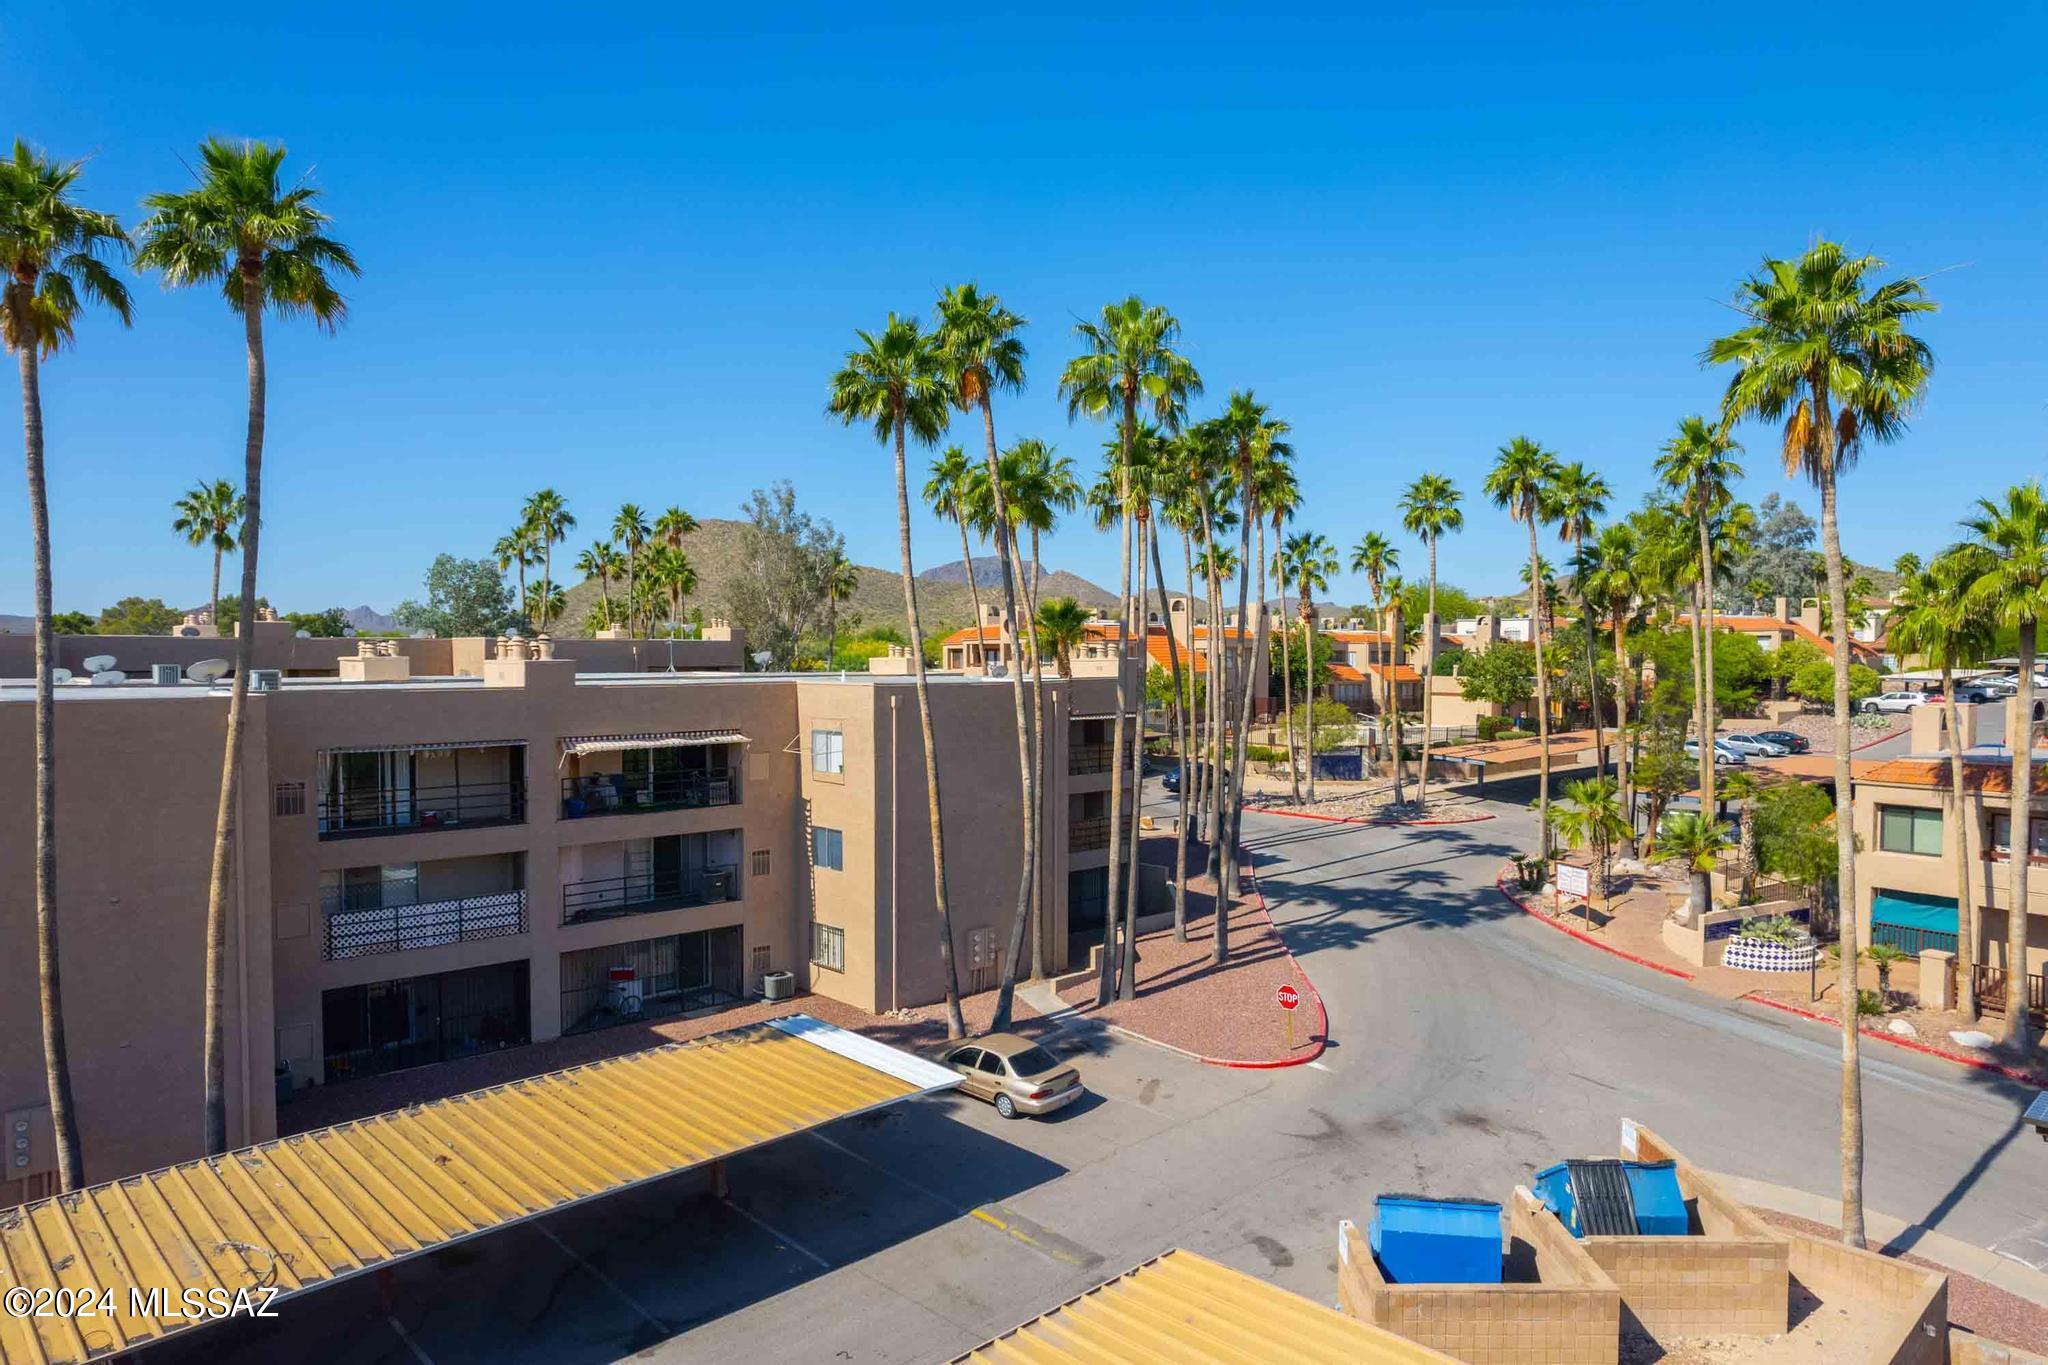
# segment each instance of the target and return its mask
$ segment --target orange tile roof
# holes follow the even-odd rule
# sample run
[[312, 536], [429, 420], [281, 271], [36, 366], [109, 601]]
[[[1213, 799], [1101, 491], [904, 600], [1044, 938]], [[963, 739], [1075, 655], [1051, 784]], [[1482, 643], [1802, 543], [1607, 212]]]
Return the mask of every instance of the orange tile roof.
[[985, 626], [978, 629], [971, 627], [963, 627], [944, 638], [943, 644], [950, 645], [964, 644], [978, 640], [985, 644], [1004, 642], [1006, 638], [1004, 632], [998, 628]]
[[[1875, 784], [1945, 790], [1950, 783], [1950, 766], [1947, 759], [1903, 758], [1879, 762], [1858, 775], [1857, 780]], [[1967, 791], [1980, 795], [2009, 796], [2012, 792], [2010, 762], [2002, 758], [1994, 762], [1964, 762], [1964, 785]], [[2033, 770], [2033, 797], [2048, 796], [2048, 768], [2037, 764]]]
[[1384, 679], [1390, 674], [1396, 683], [1418, 683], [1422, 680], [1420, 673], [1410, 665], [1405, 664], [1391, 665], [1374, 663], [1367, 666], [1368, 671]]
[[[1828, 638], [1798, 621], [1787, 621], [1771, 616], [1716, 614], [1713, 618], [1714, 627], [1747, 634], [1772, 633], [1798, 639], [1825, 652], [1832, 652], [1833, 644]], [[1879, 652], [1870, 643], [1851, 639], [1851, 653], [1875, 654]], [[1692, 617], [1689, 612], [1676, 618], [1680, 624], [1690, 624]]]
[[1361, 683], [1365, 681], [1364, 674], [1357, 669], [1347, 664], [1332, 662], [1326, 666], [1331, 680], [1348, 683]]

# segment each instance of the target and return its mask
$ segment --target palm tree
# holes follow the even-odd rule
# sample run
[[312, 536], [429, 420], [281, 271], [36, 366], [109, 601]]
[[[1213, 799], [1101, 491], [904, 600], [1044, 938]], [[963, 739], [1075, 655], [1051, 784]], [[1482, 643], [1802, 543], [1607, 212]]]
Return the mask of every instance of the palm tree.
[[1991, 617], [1970, 594], [1978, 576], [1974, 555], [1965, 547], [1942, 554], [1923, 570], [1916, 555], [1902, 555], [1896, 567], [1901, 576], [1896, 609], [1889, 619], [1889, 637], [1899, 654], [1918, 654], [1941, 671], [1941, 689], [1949, 736], [1950, 800], [1959, 841], [1956, 859], [1958, 922], [1957, 943], [1958, 1011], [1966, 1022], [1976, 1022], [1977, 1009], [1974, 973], [1978, 931], [1970, 890], [1969, 865], [1961, 832], [1967, 829], [1963, 754], [1973, 739], [1963, 733], [1955, 691], [1954, 668], [1975, 664], [1993, 651], [1994, 637]]
[[[1611, 490], [1603, 478], [1577, 461], [1559, 469], [1553, 488], [1554, 513], [1560, 539], [1572, 546], [1575, 556], [1583, 551], [1585, 539], [1605, 510]], [[1594, 639], [1597, 629], [1597, 618], [1589, 614], [1584, 634], [1585, 656], [1588, 672], [1588, 700], [1592, 717], [1596, 776], [1605, 768], [1605, 758]], [[1584, 585], [1575, 584], [1582, 598]]]
[[1006, 454], [1006, 459], [1015, 461], [1018, 473], [1010, 499], [1014, 521], [1031, 534], [1031, 573], [1027, 596], [1029, 609], [1035, 617], [1042, 572], [1040, 537], [1055, 530], [1059, 515], [1072, 513], [1078, 506], [1081, 492], [1069, 458], [1058, 456], [1054, 448], [1034, 437], [1018, 441]]
[[1038, 845], [1037, 775], [1031, 758], [1038, 739], [1027, 706], [1024, 674], [1027, 634], [1032, 658], [1036, 655], [1036, 631], [1028, 615], [1019, 611], [1019, 572], [1013, 552], [1016, 540], [993, 417], [993, 394], [998, 390], [1015, 393], [1023, 389], [1026, 349], [1019, 335], [1026, 320], [1004, 307], [1000, 299], [970, 283], [944, 289], [936, 306], [937, 336], [954, 402], [962, 412], [979, 411], [984, 425], [987, 487], [1009, 628], [1016, 640], [1016, 662], [1010, 671], [1018, 744], [1022, 850], [1017, 903], [990, 1028], [1001, 1032], [1010, 1026], [1015, 982], [1030, 928]]
[[[641, 551], [653, 531], [640, 507], [629, 502], [622, 505], [612, 521], [611, 534], [613, 542], [624, 547], [627, 581], [627, 627], [629, 635], [635, 634], [634, 610], [639, 598], [637, 590], [637, 574]], [[501, 570], [506, 566], [501, 560]]]
[[594, 543], [578, 556], [575, 569], [587, 578], [596, 577], [599, 581], [605, 619], [609, 622], [612, 615], [612, 604], [610, 596], [610, 583], [623, 565], [617, 549], [607, 542], [600, 541]]
[[923, 330], [916, 319], [890, 314], [879, 332], [855, 331], [860, 344], [847, 353], [843, 367], [832, 377], [827, 411], [847, 425], [870, 423], [879, 443], [893, 444], [899, 523], [899, 546], [906, 617], [911, 634], [910, 653], [925, 761], [934, 889], [949, 1038], [957, 1039], [965, 1034], [954, 955], [945, 862], [940, 773], [924, 659], [924, 637], [915, 586], [905, 441], [908, 434], [927, 445], [935, 444], [947, 426], [952, 392], [937, 337]]
[[1316, 679], [1314, 673], [1314, 608], [1317, 594], [1328, 590], [1330, 578], [1342, 569], [1335, 545], [1322, 533], [1302, 532], [1289, 538], [1285, 548], [1293, 573], [1298, 597], [1297, 610], [1301, 619], [1308, 670], [1304, 681], [1308, 712], [1305, 739], [1309, 754], [1308, 792], [1311, 803], [1315, 800], [1313, 725]]
[[[1253, 672], [1265, 649], [1267, 620], [1264, 553], [1254, 556], [1250, 533], [1255, 525], [1263, 532], [1261, 494], [1273, 480], [1269, 465], [1290, 463], [1294, 451], [1285, 438], [1291, 429], [1287, 422], [1274, 418], [1250, 391], [1233, 392], [1223, 414], [1215, 419], [1235, 474], [1236, 492], [1240, 505], [1238, 595], [1239, 638], [1253, 637], [1237, 673], [1238, 696], [1229, 790], [1228, 831], [1223, 837], [1223, 876], [1217, 900], [1219, 911], [1213, 959], [1220, 964], [1227, 956], [1227, 939], [1221, 911], [1237, 898], [1240, 881], [1242, 794], [1252, 708]], [[1250, 613], [1249, 590], [1256, 573], [1258, 609], [1255, 627]]]
[[1547, 859], [1551, 851], [1548, 809], [1550, 788], [1549, 737], [1549, 690], [1543, 643], [1548, 621], [1544, 593], [1544, 576], [1538, 544], [1538, 524], [1552, 519], [1551, 489], [1561, 469], [1556, 456], [1526, 436], [1517, 436], [1501, 448], [1483, 487], [1489, 499], [1528, 529], [1530, 560], [1528, 584], [1538, 712], [1539, 763], [1538, 800], [1540, 855]]
[[1090, 612], [1072, 597], [1055, 597], [1041, 603], [1036, 618], [1038, 634], [1043, 645], [1053, 651], [1058, 675], [1064, 680], [1072, 680], [1072, 651], [1086, 639]]
[[[1137, 435], [1141, 402], [1161, 424], [1175, 425], [1188, 400], [1201, 394], [1201, 379], [1192, 364], [1177, 351], [1181, 325], [1171, 313], [1131, 295], [1119, 303], [1103, 306], [1098, 323], [1079, 322], [1074, 333], [1085, 349], [1065, 366], [1059, 385], [1071, 418], [1079, 415], [1120, 420], [1124, 469], [1129, 467]], [[1120, 889], [1126, 724], [1130, 701], [1130, 659], [1133, 637], [1131, 602], [1132, 521], [1126, 516], [1121, 541], [1119, 663], [1116, 676], [1117, 715], [1113, 724], [1110, 848], [1105, 947], [1097, 991], [1097, 1005], [1108, 1005], [1113, 985], [1115, 914]], [[1218, 897], [1218, 923], [1224, 920], [1224, 900]], [[1140, 643], [1137, 654], [1141, 667], [1145, 656]]]
[[2048, 502], [2037, 479], [2008, 489], [2002, 501], [1979, 499], [1977, 512], [1962, 522], [1971, 539], [1962, 556], [1961, 574], [1975, 579], [1965, 591], [1967, 607], [2017, 631], [2018, 693], [2008, 704], [2011, 775], [2010, 897], [2005, 952], [2006, 994], [2003, 1043], [2017, 1059], [2030, 1060], [2033, 1046], [2027, 1000], [2027, 925], [2030, 834], [2028, 812], [2032, 787], [2032, 734], [2033, 682], [2040, 623], [2048, 614]]
[[[531, 526], [540, 544], [544, 578], [552, 586], [552, 546], [577, 526], [576, 518], [568, 512], [565, 499], [555, 490], [548, 487], [530, 496], [522, 511], [522, 519]], [[545, 633], [555, 614], [549, 609], [548, 595], [543, 593], [539, 629]]]
[[1426, 806], [1432, 740], [1434, 675], [1437, 641], [1436, 591], [1438, 546], [1442, 536], [1462, 530], [1461, 494], [1447, 475], [1425, 474], [1416, 479], [1404, 493], [1400, 503], [1405, 531], [1423, 540], [1428, 554], [1428, 613], [1425, 637], [1422, 722], [1424, 731], [1421, 765], [1418, 780], [1417, 805]]
[[[1295, 716], [1292, 690], [1290, 637], [1295, 633], [1287, 618], [1287, 590], [1295, 575], [1293, 562], [1287, 546], [1283, 541], [1273, 555], [1272, 574], [1280, 589], [1281, 628], [1280, 633], [1283, 697], [1282, 714], [1285, 726], [1291, 799], [1298, 805], [1302, 798], [1300, 775], [1295, 742]], [[1305, 668], [1313, 668], [1312, 636], [1302, 641]]]
[[210, 603], [211, 618], [217, 629], [220, 621], [220, 575], [222, 555], [237, 549], [239, 526], [246, 510], [245, 501], [229, 480], [198, 481], [173, 505], [178, 514], [171, 527], [193, 547], [210, 547], [212, 552]]
[[[1626, 638], [1627, 625], [1639, 599], [1649, 596], [1649, 582], [1638, 564], [1639, 544], [1633, 524], [1623, 521], [1604, 527], [1595, 542], [1580, 549], [1573, 574], [1588, 612], [1606, 620], [1611, 628], [1616, 666], [1614, 678], [1617, 734], [1625, 736], [1629, 726], [1628, 707], [1630, 664]], [[1635, 856], [1634, 801], [1630, 785], [1629, 746], [1625, 739], [1617, 745], [1616, 772], [1623, 805], [1630, 822], [1624, 838], [1624, 855]]]
[[1712, 540], [1715, 520], [1725, 515], [1733, 501], [1733, 485], [1745, 472], [1731, 457], [1742, 448], [1729, 434], [1725, 423], [1719, 427], [1696, 415], [1682, 418], [1676, 434], [1665, 443], [1654, 465], [1663, 485], [1677, 496], [1679, 508], [1692, 519], [1699, 544], [1695, 570], [1695, 666], [1701, 679], [1697, 700], [1700, 747], [1699, 759], [1702, 809], [1712, 808], [1714, 779], [1712, 738], [1717, 732], [1713, 638], [1713, 597], [1716, 574]]
[[523, 522], [498, 540], [492, 549], [499, 571], [517, 568], [521, 620], [530, 623], [533, 619], [525, 571], [540, 562], [538, 532], [531, 522]]
[[1738, 903], [1744, 905], [1754, 904], [1756, 897], [1756, 883], [1758, 868], [1758, 854], [1755, 823], [1755, 799], [1764, 787], [1762, 782], [1754, 773], [1739, 771], [1729, 775], [1720, 785], [1721, 800], [1735, 799], [1744, 803], [1738, 825], [1739, 833], [1738, 856], [1739, 880]]
[[[947, 445], [929, 467], [929, 476], [922, 490], [923, 500], [937, 515], [956, 524], [959, 532], [963, 566], [972, 603], [976, 646], [985, 665], [988, 661], [985, 622], [969, 539], [969, 518], [966, 503], [969, 488], [973, 481], [974, 469], [961, 445]], [[1001, 656], [1002, 632], [997, 630], [997, 658]]]
[[39, 365], [74, 340], [76, 321], [85, 301], [108, 307], [127, 325], [132, 315], [127, 287], [102, 257], [127, 250], [129, 240], [115, 217], [81, 206], [71, 196], [84, 164], [52, 162], [17, 139], [11, 160], [0, 162], [0, 265], [6, 273], [0, 288], [0, 340], [17, 358], [21, 384], [34, 583], [35, 872], [38, 992], [45, 1070], [61, 1189], [75, 1189], [82, 1172], [81, 1145], [68, 1066], [68, 1047], [63, 1018], [57, 904], [53, 669], [55, 665], [51, 555]]
[[652, 532], [654, 538], [673, 548], [680, 548], [685, 537], [698, 529], [698, 523], [692, 515], [678, 506], [670, 506], [655, 521]]
[[823, 585], [826, 604], [828, 638], [825, 665], [829, 671], [836, 665], [836, 635], [839, 605], [851, 599], [859, 587], [858, 569], [847, 557], [842, 548], [835, 548], [830, 552], [823, 569]]
[[[248, 381], [240, 603], [257, 603], [262, 465], [267, 403], [263, 319], [266, 308], [285, 317], [306, 315], [331, 333], [346, 314], [346, 304], [329, 273], [360, 274], [350, 249], [326, 235], [330, 220], [316, 205], [320, 192], [303, 183], [285, 189], [280, 178], [287, 149], [254, 141], [235, 144], [211, 137], [201, 145], [199, 183], [190, 190], [149, 195], [137, 263], [161, 272], [168, 287], [215, 283], [243, 321]], [[204, 1090], [206, 1151], [214, 1155], [226, 1150], [225, 1053], [225, 979], [227, 908], [240, 789], [244, 717], [255, 630], [238, 630], [209, 890], [205, 984]]]
[[1683, 922], [1688, 926], [1696, 924], [1711, 904], [1710, 874], [1720, 854], [1731, 847], [1727, 826], [1715, 821], [1703, 811], [1674, 813], [1665, 818], [1649, 860], [1656, 863], [1683, 861], [1690, 873], [1690, 893]]
[[682, 621], [682, 603], [697, 587], [697, 573], [687, 553], [673, 544], [652, 544], [644, 551], [645, 563], [643, 571], [648, 583], [664, 597], [671, 636]]
[[1609, 863], [1614, 844], [1632, 832], [1632, 824], [1622, 810], [1616, 782], [1602, 775], [1569, 781], [1564, 786], [1561, 799], [1550, 811], [1550, 819], [1570, 849], [1591, 847], [1595, 854], [1599, 894], [1604, 898], [1608, 895]]
[[[1399, 567], [1399, 551], [1383, 533], [1373, 531], [1365, 534], [1353, 549], [1350, 565], [1352, 573], [1364, 573], [1374, 610], [1374, 630], [1391, 639], [1385, 605], [1386, 585]], [[1381, 680], [1387, 685], [1381, 704], [1381, 719], [1383, 727], [1389, 715], [1395, 710], [1391, 668]], [[1395, 804], [1401, 803], [1398, 771], [1396, 777]], [[1395, 654], [1391, 649], [1386, 658], [1391, 660]]]
[[545, 619], [552, 620], [557, 619], [567, 608], [566, 591], [562, 586], [544, 578], [537, 581], [534, 587], [534, 599], [539, 605]]
[[[1921, 398], [1933, 364], [1930, 348], [1906, 330], [1910, 320], [1937, 307], [1916, 278], [1869, 284], [1884, 263], [1874, 257], [1851, 257], [1839, 244], [1819, 241], [1797, 260], [1770, 259], [1738, 288], [1736, 307], [1748, 324], [1708, 345], [1703, 361], [1737, 366], [1721, 403], [1724, 426], [1747, 417], [1784, 422], [1782, 449], [1788, 476], [1803, 474], [1820, 489], [1822, 534], [1832, 619], [1848, 620], [1847, 586], [1840, 544], [1837, 502], [1837, 478], [1868, 442], [1887, 443], [1903, 432], [1906, 417]], [[1843, 1069], [1843, 1239], [1851, 1247], [1864, 1245], [1862, 1186], [1863, 1145], [1854, 915], [1844, 914], [1841, 950]], [[1835, 785], [1838, 810], [1851, 809], [1849, 684], [1850, 638], [1846, 628], [1834, 632]], [[1837, 821], [1838, 893], [1843, 906], [1855, 906], [1853, 822]], [[2023, 883], [2026, 858], [2013, 860]], [[2015, 746], [2015, 768], [2028, 744]]]

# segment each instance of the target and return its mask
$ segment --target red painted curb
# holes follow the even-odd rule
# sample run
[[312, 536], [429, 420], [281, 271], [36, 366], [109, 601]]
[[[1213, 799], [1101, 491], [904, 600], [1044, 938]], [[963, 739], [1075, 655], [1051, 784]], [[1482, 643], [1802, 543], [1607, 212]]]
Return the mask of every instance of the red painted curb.
[[[1995, 1073], [2007, 1079], [2034, 1086], [2048, 1085], [2048, 1077], [1937, 1047], [1920, 1041], [1859, 1025], [1859, 1036], [1884, 1042], [1971, 1068]], [[1740, 999], [1785, 1012], [1813, 1022], [1829, 1024], [1839, 1029], [1842, 1023], [1837, 1017], [1750, 993]]]
[[1205, 1057], [1199, 1058], [1205, 1064], [1234, 1069], [1269, 1070], [1304, 1065], [1319, 1058], [1326, 1049], [1329, 1029], [1327, 1009], [1319, 992], [1288, 946], [1273, 922], [1254, 869], [1248, 865], [1245, 870], [1258, 901], [1258, 910], [1267, 918], [1269, 928], [1281, 945], [1318, 1010], [1319, 1028], [1314, 1040], [1315, 1050], [1307, 1056], [1261, 1061], [1242, 1061]]
[[1484, 814], [1458, 820], [1381, 820], [1336, 816], [1258, 807], [1246, 807], [1247, 811], [1268, 815], [1325, 822], [1380, 827], [1417, 827], [1450, 826], [1481, 822], [1496, 819], [1496, 815]]
[[1497, 890], [1524, 912], [1553, 928], [1593, 947], [1633, 963], [1685, 981], [1694, 980], [1691, 973], [1643, 957], [1603, 942], [1581, 931], [1573, 929], [1523, 902], [1506, 884], [1507, 871], [1503, 870], [1496, 880]]

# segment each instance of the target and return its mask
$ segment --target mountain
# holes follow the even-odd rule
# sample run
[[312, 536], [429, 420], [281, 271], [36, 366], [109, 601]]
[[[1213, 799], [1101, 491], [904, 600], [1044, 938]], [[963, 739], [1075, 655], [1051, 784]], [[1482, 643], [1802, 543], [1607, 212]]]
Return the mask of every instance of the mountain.
[[342, 614], [350, 625], [360, 632], [386, 632], [396, 630], [398, 625], [391, 616], [377, 611], [366, 604], [347, 610]]
[[[1065, 596], [1073, 597], [1084, 606], [1114, 607], [1118, 601], [1114, 594], [1077, 575], [1061, 570], [1044, 571], [1039, 590], [1041, 600]], [[987, 600], [990, 592], [1000, 593], [1002, 585], [1000, 557], [992, 555], [974, 557], [972, 561], [974, 582]], [[923, 571], [916, 576], [921, 584], [965, 586], [968, 578], [966, 567], [961, 563], [949, 561]], [[1028, 574], [1031, 567], [1028, 563], [1020, 567]]]
[[[682, 543], [698, 575], [698, 587], [684, 605], [703, 607], [707, 616], [721, 614], [725, 585], [740, 559], [745, 522], [706, 518]], [[973, 622], [973, 605], [963, 566], [951, 562], [919, 575], [918, 598], [927, 635], [946, 633]], [[896, 570], [856, 565], [858, 585], [851, 599], [840, 606], [842, 623], [859, 620], [847, 630], [884, 625], [902, 628], [904, 621], [901, 576]], [[1081, 577], [1061, 571], [1046, 574], [1041, 583], [1042, 596], [1072, 595], [1087, 605], [1114, 605], [1114, 596]], [[583, 622], [600, 597], [600, 586], [593, 578], [567, 589], [568, 606], [556, 632], [566, 637], [586, 634]], [[983, 563], [994, 567], [999, 562], [992, 556], [977, 562], [976, 579], [984, 577]], [[997, 580], [993, 567], [987, 573], [983, 601]], [[565, 547], [557, 546], [558, 563]]]

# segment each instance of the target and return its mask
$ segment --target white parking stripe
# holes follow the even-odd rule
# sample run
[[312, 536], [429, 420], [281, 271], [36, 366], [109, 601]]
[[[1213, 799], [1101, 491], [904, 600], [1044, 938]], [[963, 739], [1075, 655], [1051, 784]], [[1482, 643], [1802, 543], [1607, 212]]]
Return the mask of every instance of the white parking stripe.
[[721, 1200], [739, 1215], [810, 1260], [822, 1269], [831, 1270], [833, 1266], [826, 1259], [749, 1211], [735, 1203], [729, 1197]]

